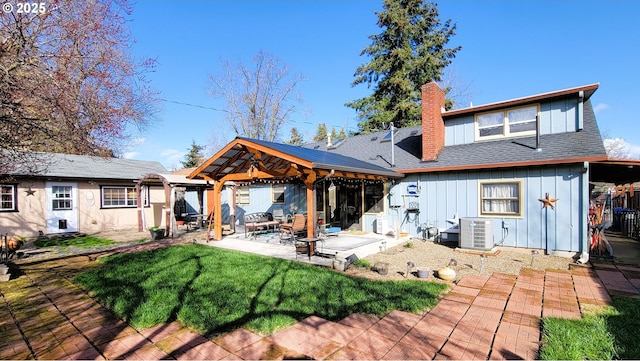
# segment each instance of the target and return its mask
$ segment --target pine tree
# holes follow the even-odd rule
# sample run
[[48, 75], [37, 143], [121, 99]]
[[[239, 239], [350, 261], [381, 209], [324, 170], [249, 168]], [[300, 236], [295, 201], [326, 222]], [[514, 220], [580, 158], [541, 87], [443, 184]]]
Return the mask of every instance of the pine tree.
[[196, 167], [200, 165], [204, 159], [202, 152], [204, 149], [204, 147], [196, 144], [194, 140], [192, 140], [192, 143], [188, 153], [184, 156], [184, 160], [180, 162], [184, 168], [189, 168]]
[[291, 129], [291, 138], [289, 141], [285, 142], [286, 144], [297, 145], [302, 145], [304, 142], [303, 137], [295, 127]]
[[331, 138], [332, 142], [333, 140], [338, 139], [338, 134], [335, 128], [336, 127], [332, 127], [331, 134], [330, 132]]
[[313, 139], [315, 141], [323, 141], [327, 140], [327, 128], [325, 123], [322, 123], [318, 125], [318, 128], [316, 134]]
[[396, 127], [401, 127], [419, 124], [421, 119], [420, 98], [420, 87], [431, 81], [440, 81], [444, 70], [461, 47], [445, 48], [451, 36], [455, 35], [456, 25], [449, 20], [442, 24], [439, 17], [436, 3], [429, 3], [424, 0], [384, 0], [383, 11], [378, 13], [378, 24], [383, 30], [380, 34], [369, 36], [373, 43], [362, 50], [361, 54], [370, 58], [370, 62], [357, 68], [352, 86], [364, 83], [374, 88], [374, 92], [369, 96], [345, 104], [357, 111], [360, 120], [358, 126], [364, 133], [382, 129], [392, 121]]

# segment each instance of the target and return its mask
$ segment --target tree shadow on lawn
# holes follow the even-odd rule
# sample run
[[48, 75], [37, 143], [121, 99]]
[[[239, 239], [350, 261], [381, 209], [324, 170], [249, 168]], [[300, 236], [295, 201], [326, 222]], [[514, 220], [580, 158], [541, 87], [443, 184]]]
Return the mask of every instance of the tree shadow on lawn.
[[447, 289], [446, 285], [421, 281], [376, 281], [353, 277], [328, 269], [285, 260], [197, 245], [186, 245], [112, 256], [105, 259], [103, 266], [79, 275], [74, 279], [90, 291], [104, 304], [135, 327], [146, 328], [177, 320], [209, 337], [244, 326], [264, 335], [313, 315], [335, 322], [353, 313], [383, 315], [393, 310], [418, 312], [435, 305], [439, 296]]
[[617, 315], [611, 315], [606, 318], [607, 329], [614, 336], [614, 345], [618, 358], [623, 359], [640, 359], [640, 341], [637, 336], [638, 331], [640, 328], [640, 299], [618, 296], [612, 297], [614, 307], [618, 313]]

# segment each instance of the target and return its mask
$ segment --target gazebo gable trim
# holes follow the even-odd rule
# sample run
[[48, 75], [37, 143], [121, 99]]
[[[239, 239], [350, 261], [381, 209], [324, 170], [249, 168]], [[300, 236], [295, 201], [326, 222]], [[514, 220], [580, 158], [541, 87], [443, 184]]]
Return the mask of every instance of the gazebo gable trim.
[[[306, 179], [309, 172], [315, 172], [320, 177], [324, 176], [333, 170], [338, 170], [342, 177], [361, 179], [386, 179], [395, 175], [402, 178], [402, 174], [391, 171], [382, 172], [373, 170], [369, 172], [365, 169], [352, 169], [338, 164], [334, 165], [314, 163], [313, 161], [271, 148], [265, 145], [253, 142], [249, 139], [238, 137], [197, 168], [188, 177], [195, 178], [200, 177], [205, 179], [218, 180], [225, 178], [230, 174], [248, 173], [246, 180], [251, 180], [253, 177], [251, 173], [252, 166], [258, 170], [274, 177], [288, 178], [295, 177]], [[206, 171], [211, 166], [217, 167], [215, 171]], [[228, 155], [235, 148], [238, 154]], [[244, 177], [238, 176], [234, 179], [239, 180]], [[251, 158], [247, 158], [247, 154], [251, 154]], [[236, 164], [239, 160], [243, 160], [240, 164]], [[222, 158], [224, 162], [219, 162]]]

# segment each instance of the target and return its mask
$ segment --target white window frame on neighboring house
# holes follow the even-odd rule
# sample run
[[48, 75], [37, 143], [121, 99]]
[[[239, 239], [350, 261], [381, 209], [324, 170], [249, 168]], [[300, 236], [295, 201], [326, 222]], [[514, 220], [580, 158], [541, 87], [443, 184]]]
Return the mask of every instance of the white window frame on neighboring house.
[[17, 186], [13, 184], [0, 184], [0, 212], [12, 212], [17, 211]]
[[510, 108], [500, 110], [475, 114], [475, 139], [479, 140], [496, 139], [531, 135], [535, 135], [537, 124], [536, 119], [539, 115], [539, 104]]
[[515, 217], [522, 217], [524, 204], [523, 201], [523, 179], [516, 179], [512, 180], [501, 180], [479, 181], [479, 215], [484, 216]]
[[[135, 186], [104, 185], [100, 187], [101, 203], [101, 208], [133, 208], [137, 207], [137, 194], [135, 190]], [[149, 206], [149, 188], [142, 185], [141, 189], [143, 205], [146, 207]], [[115, 192], [122, 193], [122, 197], [116, 199], [112, 197]], [[113, 203], [117, 201], [120, 203]]]
[[284, 204], [285, 202], [285, 191], [286, 189], [285, 184], [279, 183], [281, 184], [273, 184], [271, 185], [272, 197], [272, 203], [275, 204]]
[[236, 189], [236, 204], [243, 204], [245, 205], [250, 204], [250, 186], [246, 185], [242, 186], [238, 186]]

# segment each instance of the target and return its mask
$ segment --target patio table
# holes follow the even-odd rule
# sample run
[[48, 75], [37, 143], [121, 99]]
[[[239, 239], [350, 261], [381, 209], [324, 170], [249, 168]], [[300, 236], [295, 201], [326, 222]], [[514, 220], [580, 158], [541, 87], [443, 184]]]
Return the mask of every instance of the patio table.
[[[318, 242], [318, 238], [300, 238], [295, 240], [297, 241], [295, 242], [302, 242], [306, 244], [306, 249], [309, 260], [310, 262], [311, 260], [311, 256], [315, 255], [316, 245], [317, 240]], [[298, 253], [298, 249], [296, 247], [296, 254]]]

